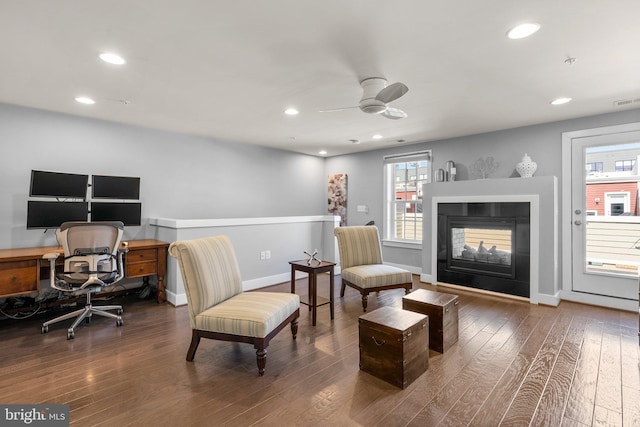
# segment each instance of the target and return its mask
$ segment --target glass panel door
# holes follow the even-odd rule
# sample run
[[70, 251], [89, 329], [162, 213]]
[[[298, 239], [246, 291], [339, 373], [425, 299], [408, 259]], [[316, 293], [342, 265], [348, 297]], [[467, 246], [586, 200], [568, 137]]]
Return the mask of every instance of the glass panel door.
[[640, 213], [638, 197], [640, 178], [638, 161], [640, 157], [640, 132], [626, 132], [624, 133], [594, 136], [574, 139], [572, 145], [572, 225], [573, 290], [614, 297], [637, 299], [638, 267], [640, 260]]

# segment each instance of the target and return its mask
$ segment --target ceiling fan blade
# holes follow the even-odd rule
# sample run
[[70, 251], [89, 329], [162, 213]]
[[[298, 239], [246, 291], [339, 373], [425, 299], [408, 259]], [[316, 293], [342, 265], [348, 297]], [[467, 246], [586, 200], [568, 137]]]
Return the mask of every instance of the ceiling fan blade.
[[402, 119], [407, 117], [409, 115], [403, 111], [399, 109], [391, 107], [387, 107], [381, 114], [383, 116], [389, 119], [396, 120]]
[[408, 87], [401, 82], [397, 82], [387, 86], [380, 91], [376, 97], [376, 99], [385, 103], [385, 104], [393, 101], [399, 98], [408, 92]]
[[350, 106], [352, 107], [347, 107], [335, 108], [331, 109], [319, 110], [319, 112], [324, 113], [331, 112], [335, 112], [360, 108], [357, 106]]

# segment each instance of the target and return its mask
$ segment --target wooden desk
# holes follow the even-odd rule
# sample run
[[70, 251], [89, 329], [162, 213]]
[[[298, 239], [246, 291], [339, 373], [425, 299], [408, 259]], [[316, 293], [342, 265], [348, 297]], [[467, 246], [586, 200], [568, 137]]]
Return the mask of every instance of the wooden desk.
[[[324, 261], [313, 261], [309, 263], [304, 259], [299, 261], [290, 261], [291, 269], [291, 293], [295, 293], [295, 271], [298, 270], [308, 273], [309, 277], [308, 281], [309, 291], [309, 303], [302, 302], [300, 303], [307, 305], [312, 312], [312, 325], [316, 326], [316, 311], [317, 307], [330, 303], [330, 317], [334, 320], [334, 269], [335, 263]], [[317, 273], [330, 272], [330, 297], [328, 301], [318, 305], [317, 294]]]
[[[54, 252], [62, 254], [62, 249], [58, 246], [50, 246], [46, 247], [38, 247], [11, 249], [0, 249], [0, 298], [30, 294], [40, 291], [40, 279], [48, 276], [49, 262], [41, 257], [46, 253]], [[166, 301], [164, 278], [166, 274], [166, 266], [168, 243], [152, 239], [145, 239], [141, 240], [128, 240], [129, 252], [124, 256], [125, 278], [143, 277], [143, 282], [147, 284], [150, 276], [154, 275], [158, 276], [158, 291], [157, 298], [158, 304]], [[42, 269], [48, 274], [42, 275]]]

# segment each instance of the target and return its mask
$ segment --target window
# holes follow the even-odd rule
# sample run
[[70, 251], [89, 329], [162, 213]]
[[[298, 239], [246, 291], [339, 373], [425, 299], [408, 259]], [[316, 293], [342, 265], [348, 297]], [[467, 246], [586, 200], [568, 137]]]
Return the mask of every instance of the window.
[[422, 152], [410, 153], [384, 157], [385, 190], [384, 228], [383, 233], [384, 239], [412, 243], [422, 243], [422, 214], [423, 184], [430, 182], [431, 172], [431, 150]]
[[603, 162], [592, 162], [590, 163], [586, 163], [586, 169], [587, 173], [590, 173], [603, 172]]
[[615, 161], [615, 170], [616, 172], [623, 171], [632, 171], [634, 166], [635, 162], [634, 160], [618, 160], [620, 161]]

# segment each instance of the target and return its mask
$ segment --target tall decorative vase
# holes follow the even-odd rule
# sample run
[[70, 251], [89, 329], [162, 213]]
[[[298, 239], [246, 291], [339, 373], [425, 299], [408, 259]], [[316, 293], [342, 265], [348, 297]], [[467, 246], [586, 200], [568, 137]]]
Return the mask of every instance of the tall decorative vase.
[[517, 163], [516, 167], [516, 171], [520, 174], [521, 177], [526, 178], [532, 177], [535, 172], [537, 168], [536, 162], [532, 161], [531, 157], [525, 153], [521, 161], [522, 162]]

